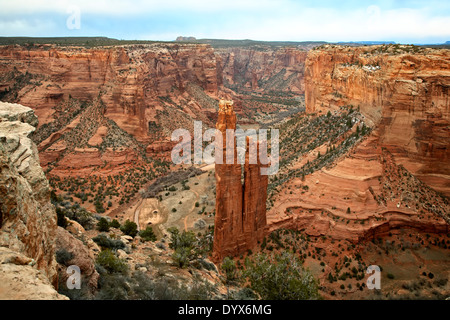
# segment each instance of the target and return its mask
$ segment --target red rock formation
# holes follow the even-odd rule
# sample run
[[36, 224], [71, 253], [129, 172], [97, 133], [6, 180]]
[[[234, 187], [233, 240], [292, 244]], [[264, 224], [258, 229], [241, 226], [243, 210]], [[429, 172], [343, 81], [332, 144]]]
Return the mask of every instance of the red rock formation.
[[[422, 232], [447, 233], [449, 229], [448, 200], [435, 190], [449, 195], [450, 190], [449, 145], [450, 131], [443, 129], [450, 124], [448, 90], [450, 83], [450, 52], [446, 50], [420, 49], [408, 46], [345, 47], [339, 46], [327, 46], [309, 52], [305, 71], [307, 112], [323, 114], [351, 104], [363, 114], [362, 120], [373, 128], [370, 136], [332, 164], [302, 178], [294, 177], [282, 185], [273, 206], [267, 215], [269, 232], [283, 227], [301, 230], [311, 236], [328, 236], [334, 239], [345, 239], [357, 243], [363, 240], [388, 234], [396, 229], [415, 229]], [[299, 159], [298, 167], [306, 158]], [[322, 153], [328, 146], [322, 145]]]
[[[0, 95], [4, 101], [17, 102], [31, 107], [39, 118], [38, 139], [43, 164], [71, 156], [78, 158], [84, 157], [83, 166], [97, 166], [98, 162], [103, 162], [99, 155], [104, 148], [98, 148], [100, 152], [80, 152], [98, 146], [111, 131], [122, 131], [122, 136], [129, 134], [133, 139], [142, 144], [143, 152], [148, 152], [151, 157], [161, 148], [145, 148], [149, 145], [166, 141], [174, 129], [185, 127], [195, 119], [211, 126], [215, 123], [207, 116], [216, 111], [216, 101], [207, 95], [215, 97], [218, 92], [222, 79], [217, 73], [217, 64], [213, 49], [209, 45], [176, 43], [172, 44], [157, 44], [91, 48], [46, 46], [0, 46]], [[59, 139], [63, 134], [77, 144], [78, 152], [65, 142]], [[80, 130], [87, 139], [69, 138]], [[67, 118], [60, 126], [51, 126], [70, 114], [75, 115]], [[129, 160], [134, 157], [133, 152], [129, 152]], [[108, 125], [106, 121], [113, 121], [114, 125]], [[81, 122], [82, 127], [76, 128]], [[83, 102], [87, 107], [82, 108]]]
[[[266, 204], [268, 177], [260, 173], [261, 165], [258, 158], [258, 164], [249, 164], [249, 138], [247, 138], [247, 145], [244, 170], [244, 187], [241, 181], [242, 169], [237, 160], [237, 154], [235, 138], [231, 141], [226, 141], [226, 129], [236, 130], [236, 115], [231, 104], [221, 101], [216, 128], [221, 131], [223, 139], [223, 164], [216, 163], [215, 167], [216, 185], [216, 208], [213, 253], [213, 260], [220, 263], [224, 257], [237, 255], [253, 247], [263, 238], [266, 225]], [[227, 151], [230, 158], [231, 152], [234, 160], [233, 164], [226, 163]], [[227, 143], [232, 146], [227, 149]]]
[[387, 148], [394, 156], [397, 162], [435, 189], [450, 196], [450, 149], [448, 145], [450, 134], [448, 127], [450, 123], [450, 103], [448, 92], [450, 85], [450, 51], [443, 49], [430, 49], [391, 45], [387, 46], [356, 47], [326, 46], [309, 52], [305, 69], [305, 96], [307, 112], [325, 113], [329, 110], [335, 110], [341, 106], [351, 104], [360, 108], [368, 123], [377, 127], [374, 133], [379, 137], [380, 146]]
[[[254, 164], [250, 164], [249, 158], [249, 154], [251, 139], [247, 136], [247, 144], [244, 171], [244, 189], [243, 194], [244, 198], [243, 209], [243, 230], [246, 243], [249, 249], [256, 246], [258, 241], [263, 240], [265, 229], [267, 223], [266, 218], [266, 202], [267, 198], [268, 176], [266, 175], [261, 175], [261, 168], [266, 166], [261, 164], [258, 157], [258, 163]], [[257, 145], [259, 148], [259, 143]]]
[[290, 91], [297, 94], [304, 94], [304, 83], [303, 79], [305, 62], [307, 54], [307, 51], [295, 48], [286, 47], [282, 48], [274, 49], [270, 47], [252, 47], [248, 48], [234, 47], [232, 48], [219, 48], [215, 50], [223, 77], [224, 84], [231, 87], [237, 86], [240, 89], [247, 89], [253, 92], [274, 90], [277, 91]]
[[28, 136], [35, 130], [36, 118], [31, 109], [20, 105], [0, 102], [0, 235], [0, 247], [6, 247], [18, 253], [28, 256], [33, 262], [34, 268], [39, 269], [56, 288], [57, 280], [55, 253], [55, 234], [57, 225], [55, 208], [50, 201], [50, 195], [49, 184], [39, 164], [39, 158], [36, 146]]

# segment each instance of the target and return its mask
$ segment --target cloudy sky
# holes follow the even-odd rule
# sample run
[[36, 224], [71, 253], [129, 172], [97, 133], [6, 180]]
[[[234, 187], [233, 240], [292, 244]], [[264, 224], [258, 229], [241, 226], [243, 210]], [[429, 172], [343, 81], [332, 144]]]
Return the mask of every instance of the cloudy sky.
[[401, 43], [441, 43], [450, 40], [450, 0], [385, 0], [381, 1], [349, 0], [332, 1], [328, 0], [191, 0], [51, 0], [0, 0], [0, 36], [105, 36], [120, 39], [171, 40], [180, 35], [205, 38], [302, 41], [316, 40], [331, 41], [393, 41]]

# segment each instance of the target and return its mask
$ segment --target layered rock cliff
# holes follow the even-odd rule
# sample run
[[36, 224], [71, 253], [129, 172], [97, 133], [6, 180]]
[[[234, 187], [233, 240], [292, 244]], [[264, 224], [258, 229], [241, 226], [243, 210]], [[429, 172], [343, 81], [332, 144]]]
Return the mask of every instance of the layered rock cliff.
[[[63, 159], [71, 157], [72, 168], [61, 162], [62, 170], [76, 169], [77, 165], [84, 167], [90, 163], [94, 166], [109, 161], [112, 156], [107, 154], [122, 148], [126, 153], [125, 165], [146, 154], [153, 155], [161, 151], [160, 145], [166, 143], [172, 131], [178, 128], [192, 128], [193, 118], [213, 127], [217, 102], [209, 96], [216, 97], [222, 80], [217, 71], [216, 57], [210, 45], [194, 44], [158, 44], [119, 46], [90, 49], [79, 47], [59, 47], [48, 45], [26, 47], [18, 46], [4, 46], [0, 48], [0, 98], [4, 101], [15, 102], [32, 106], [39, 119], [39, 126], [32, 139], [39, 144], [44, 167], [51, 163], [50, 170]], [[74, 161], [80, 153], [85, 161]]]
[[[0, 247], [3, 247], [0, 276], [2, 284], [0, 294], [5, 299], [19, 297], [31, 299], [50, 298], [61, 298], [50, 284], [57, 285], [57, 266], [54, 254], [55, 237], [57, 225], [55, 209], [50, 200], [49, 184], [40, 166], [38, 152], [36, 146], [28, 136], [34, 131], [38, 120], [31, 109], [20, 105], [0, 102]], [[21, 288], [30, 292], [18, 292]], [[18, 283], [22, 277], [23, 287]]]
[[242, 47], [220, 48], [215, 50], [219, 63], [224, 85], [238, 91], [251, 91], [252, 93], [273, 91], [278, 92], [291, 92], [297, 94], [304, 94], [304, 69], [307, 51], [292, 47], [275, 48], [260, 46], [253, 46], [251, 47]]
[[[417, 231], [444, 234], [448, 232], [450, 219], [448, 197], [450, 188], [449, 154], [448, 142], [450, 138], [448, 88], [450, 84], [450, 51], [403, 46], [348, 47], [327, 45], [310, 51], [306, 62], [305, 77], [307, 121], [295, 119], [288, 123], [284, 133], [285, 141], [290, 141], [284, 151], [295, 153], [287, 159], [289, 165], [280, 171], [285, 173], [277, 179], [276, 196], [267, 217], [270, 231], [284, 227], [302, 230], [312, 236], [329, 236], [335, 239], [344, 239], [357, 243], [366, 239], [386, 235], [397, 229], [413, 229]], [[341, 147], [348, 150], [334, 156]], [[316, 166], [310, 171], [310, 162]], [[328, 126], [328, 132], [321, 131]]]
[[449, 141], [450, 105], [448, 90], [450, 86], [450, 51], [443, 49], [431, 49], [397, 45], [361, 47], [347, 47], [327, 45], [310, 51], [306, 60], [305, 75], [305, 95], [307, 112], [323, 114], [330, 110], [337, 110], [340, 106], [351, 105], [359, 108], [367, 123], [377, 129], [373, 133], [379, 137], [379, 143], [393, 154], [396, 162], [404, 167], [430, 186], [448, 196], [450, 195], [450, 169], [448, 165], [450, 157]]

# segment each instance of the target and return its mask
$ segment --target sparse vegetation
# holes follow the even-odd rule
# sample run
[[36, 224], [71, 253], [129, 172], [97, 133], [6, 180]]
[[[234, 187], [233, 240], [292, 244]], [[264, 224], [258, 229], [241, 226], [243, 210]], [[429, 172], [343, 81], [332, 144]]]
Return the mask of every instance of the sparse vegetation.
[[155, 241], [158, 239], [153, 231], [152, 227], [148, 226], [147, 227], [146, 229], [139, 232], [139, 236], [145, 241]]
[[310, 272], [304, 269], [299, 259], [294, 255], [288, 252], [284, 252], [279, 255], [269, 254], [271, 255], [261, 254], [257, 254], [253, 260], [247, 260], [246, 268], [243, 275], [249, 279], [251, 289], [260, 295], [262, 299], [273, 300], [302, 300], [319, 299], [318, 286], [317, 280], [312, 276]]
[[129, 220], [125, 220], [127, 221], [120, 227], [120, 229], [123, 233], [132, 237], [134, 237], [138, 234], [137, 225], [135, 222]]

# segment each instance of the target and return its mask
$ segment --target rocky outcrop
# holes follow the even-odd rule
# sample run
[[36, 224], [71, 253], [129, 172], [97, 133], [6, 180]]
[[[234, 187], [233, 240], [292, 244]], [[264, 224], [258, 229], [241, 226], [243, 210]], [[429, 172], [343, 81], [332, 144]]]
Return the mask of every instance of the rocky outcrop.
[[57, 277], [54, 244], [57, 225], [55, 209], [50, 200], [49, 184], [39, 164], [39, 159], [36, 146], [29, 138], [30, 133], [35, 130], [36, 118], [30, 108], [1, 102], [0, 107], [0, 233], [0, 247], [6, 247], [18, 254], [27, 256], [34, 261], [34, 268], [40, 271], [55, 287], [57, 283]]
[[219, 62], [220, 68], [223, 78], [223, 82], [226, 86], [240, 90], [250, 90], [253, 92], [284, 91], [299, 94], [304, 94], [304, 69], [307, 51], [300, 49], [288, 47], [277, 48], [257, 46], [246, 48], [241, 47], [223, 48], [219, 48], [215, 50]]
[[379, 137], [379, 143], [393, 154], [398, 164], [402, 165], [412, 173], [438, 191], [450, 196], [450, 168], [448, 164], [450, 157], [448, 145], [450, 134], [448, 127], [450, 123], [450, 104], [448, 92], [450, 85], [450, 51], [445, 49], [431, 49], [397, 45], [361, 47], [348, 47], [327, 45], [310, 51], [306, 62], [305, 73], [305, 95], [307, 112], [323, 114], [330, 110], [336, 110], [343, 105], [352, 105], [360, 108], [361, 113], [366, 117], [365, 122], [377, 128], [373, 133]]
[[417, 232], [440, 234], [447, 234], [450, 229], [450, 206], [447, 199], [418, 179], [402, 166], [396, 164], [393, 156], [386, 150], [379, 149], [376, 137], [369, 137], [333, 165], [314, 172], [304, 177], [295, 177], [283, 184], [274, 205], [267, 214], [269, 232], [282, 228], [301, 230], [311, 237], [327, 237], [337, 240], [346, 240], [356, 244], [368, 239], [386, 236], [399, 230], [413, 230]]
[[[218, 96], [234, 99], [236, 112], [248, 121], [259, 109], [259, 102], [243, 103], [244, 97], [239, 95], [240, 91], [262, 94], [273, 91], [282, 94], [295, 95], [304, 93], [304, 67], [307, 51], [297, 47], [282, 47], [260, 46], [220, 48], [213, 49], [209, 44], [177, 42], [90, 48], [47, 45], [19, 46], [0, 46], [0, 100], [32, 106], [39, 119], [39, 125], [32, 138], [38, 145], [43, 169], [61, 177], [77, 173], [85, 175], [93, 170], [111, 172], [125, 170], [145, 156], [158, 157], [169, 154], [168, 142], [173, 131], [179, 128], [192, 129], [193, 120], [201, 120], [206, 126], [213, 127], [216, 121]], [[119, 163], [111, 163], [111, 157], [117, 157], [119, 148], [122, 159]], [[237, 94], [229, 88], [236, 89]]]
[[14, 102], [32, 106], [39, 119], [39, 126], [32, 138], [39, 146], [44, 168], [51, 170], [65, 157], [83, 157], [83, 162], [69, 161], [75, 165], [70, 168], [63, 161], [61, 171], [76, 170], [78, 165], [95, 167], [110, 160], [108, 156], [102, 157], [102, 153], [123, 147], [128, 159], [120, 164], [125, 167], [136, 160], [136, 152], [149, 155], [160, 155], [157, 148], [147, 146], [165, 144], [172, 131], [178, 128], [189, 128], [195, 118], [210, 126], [215, 124], [208, 116], [217, 110], [217, 102], [211, 98], [218, 94], [223, 79], [218, 75], [216, 57], [212, 48], [204, 44], [170, 43], [92, 48], [46, 46], [0, 46], [0, 97], [3, 101]]
[[[58, 227], [56, 234], [56, 250], [61, 252], [64, 251], [70, 253], [71, 259], [60, 265], [59, 277], [60, 283], [66, 283], [69, 276], [67, 273], [67, 266], [74, 265], [78, 266], [80, 269], [82, 280], [88, 287], [90, 292], [94, 293], [97, 287], [99, 275], [95, 268], [95, 257], [93, 252], [89, 250], [87, 245], [86, 245], [80, 240], [75, 237], [65, 229]], [[91, 245], [97, 245], [90, 239], [86, 241], [91, 242]]]
[[[225, 256], [235, 256], [252, 248], [264, 237], [266, 225], [266, 203], [268, 179], [268, 175], [260, 175], [262, 166], [258, 158], [255, 164], [249, 162], [249, 146], [250, 140], [247, 136], [247, 144], [244, 169], [244, 186], [241, 181], [242, 169], [241, 165], [237, 160], [236, 138], [227, 141], [227, 130], [236, 130], [236, 116], [231, 103], [222, 100], [219, 107], [219, 113], [216, 127], [222, 134], [223, 143], [222, 148], [223, 164], [215, 163], [216, 189], [216, 209], [214, 231], [213, 253], [212, 257], [215, 262], [221, 262]], [[233, 159], [233, 163], [227, 163], [226, 158]]]
[[5, 247], [0, 247], [0, 300], [69, 300], [66, 296], [59, 294], [50, 283], [48, 278], [39, 270], [34, 267], [34, 260], [22, 254]]

